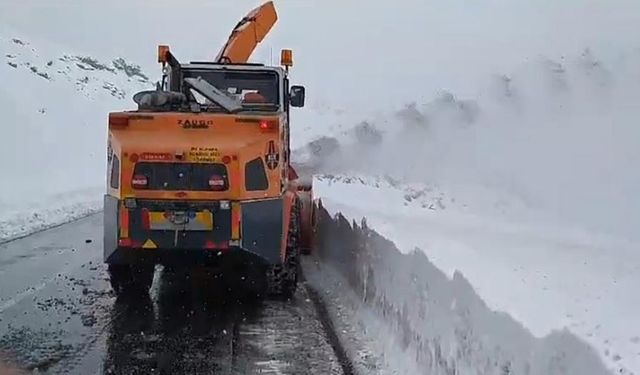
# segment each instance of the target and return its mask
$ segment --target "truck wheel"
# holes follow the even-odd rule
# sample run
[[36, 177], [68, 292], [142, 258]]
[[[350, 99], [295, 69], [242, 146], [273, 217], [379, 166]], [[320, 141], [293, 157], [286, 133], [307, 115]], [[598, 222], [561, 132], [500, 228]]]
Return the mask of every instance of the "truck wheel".
[[298, 252], [298, 248], [290, 250], [286, 262], [283, 264], [272, 266], [269, 270], [269, 294], [275, 296], [281, 297], [289, 299], [293, 296], [297, 288], [299, 271]]
[[110, 283], [117, 296], [126, 295], [138, 295], [148, 293], [153, 281], [155, 265], [133, 265], [109, 264], [108, 269], [110, 277]]
[[300, 270], [299, 256], [300, 234], [300, 226], [299, 219], [300, 205], [297, 199], [290, 218], [286, 257], [284, 263], [269, 267], [267, 277], [269, 294], [289, 299], [293, 296], [297, 288], [298, 281]]

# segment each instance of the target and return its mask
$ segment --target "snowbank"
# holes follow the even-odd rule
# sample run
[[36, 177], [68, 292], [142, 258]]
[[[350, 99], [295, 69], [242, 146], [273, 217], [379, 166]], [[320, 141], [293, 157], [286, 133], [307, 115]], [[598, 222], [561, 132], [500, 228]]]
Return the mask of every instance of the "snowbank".
[[38, 204], [24, 205], [12, 210], [0, 212], [0, 243], [28, 235], [32, 233], [70, 222], [94, 213], [101, 211], [103, 207], [103, 193], [102, 189], [85, 189], [87, 190], [72, 191], [57, 195], [49, 196], [48, 201]]
[[356, 366], [362, 373], [377, 374], [519, 374], [544, 375], [574, 374], [587, 375], [608, 373], [595, 351], [567, 330], [557, 330], [537, 339], [525, 328], [506, 314], [491, 310], [460, 272], [455, 272], [452, 278], [442, 272], [420, 251], [403, 254], [390, 242], [366, 226], [353, 225], [342, 215], [331, 216], [322, 206], [318, 211], [318, 233], [317, 264], [305, 267], [308, 282], [322, 294], [335, 318], [350, 325], [339, 323], [342, 339], [350, 350]]
[[[320, 176], [314, 180], [314, 192], [332, 214], [340, 212], [350, 220], [366, 219], [368, 226], [393, 242], [400, 251], [417, 262], [424, 262], [413, 251], [417, 248], [427, 256], [430, 262], [456, 283], [464, 276], [490, 308], [507, 313], [538, 338], [547, 337], [546, 344], [553, 341], [548, 335], [555, 330], [567, 330], [597, 349], [597, 353], [615, 373], [635, 373], [640, 366], [637, 354], [640, 349], [640, 327], [637, 323], [640, 306], [635, 290], [640, 283], [640, 254], [636, 253], [637, 244], [614, 238], [597, 235], [575, 228], [558, 227], [552, 223], [541, 223], [533, 214], [529, 221], [515, 220], [513, 214], [520, 206], [516, 198], [500, 195], [492, 205], [490, 200], [476, 202], [443, 193], [451, 191], [442, 187], [399, 184], [390, 184], [387, 179], [335, 176]], [[410, 280], [405, 280], [412, 262], [396, 261], [391, 257], [377, 265], [396, 275], [393, 283], [411, 285]], [[415, 191], [422, 192], [416, 199]]]

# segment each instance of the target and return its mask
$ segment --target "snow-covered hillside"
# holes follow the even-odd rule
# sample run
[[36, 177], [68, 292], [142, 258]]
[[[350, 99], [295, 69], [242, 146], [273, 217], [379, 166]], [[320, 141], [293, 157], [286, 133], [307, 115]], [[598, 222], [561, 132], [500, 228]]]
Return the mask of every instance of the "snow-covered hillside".
[[0, 139], [0, 164], [3, 176], [0, 183], [0, 240], [14, 237], [59, 222], [61, 217], [68, 220], [101, 208], [106, 166], [106, 120], [109, 111], [132, 107], [131, 96], [134, 92], [152, 86], [150, 78], [136, 65], [116, 56], [110, 61], [100, 61], [88, 55], [77, 53], [71, 48], [58, 46], [46, 41], [38, 41], [21, 32], [2, 27], [0, 31], [0, 82], [0, 110], [3, 115], [2, 135]]
[[479, 86], [477, 95], [465, 97], [444, 90], [432, 98], [411, 103], [396, 111], [364, 117], [349, 130], [338, 136], [319, 137], [307, 147], [298, 150], [296, 157], [314, 164], [324, 172], [360, 172], [389, 175], [404, 181], [428, 183], [441, 182], [515, 196], [530, 209], [545, 211], [550, 219], [576, 223], [594, 230], [638, 238], [636, 227], [640, 219], [640, 199], [635, 192], [640, 184], [640, 172], [636, 167], [640, 162], [640, 129], [635, 124], [640, 115], [637, 99], [640, 95], [640, 47], [621, 51], [618, 56], [599, 55], [588, 49], [577, 55], [566, 56], [556, 60], [539, 57], [514, 67], [512, 72], [495, 75], [489, 85]]

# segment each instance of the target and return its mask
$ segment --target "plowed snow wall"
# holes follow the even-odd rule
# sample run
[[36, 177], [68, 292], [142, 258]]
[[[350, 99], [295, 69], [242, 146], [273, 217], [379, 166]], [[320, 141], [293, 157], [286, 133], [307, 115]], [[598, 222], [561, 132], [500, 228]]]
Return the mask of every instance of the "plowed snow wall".
[[[364, 221], [359, 225], [350, 222], [339, 213], [332, 217], [320, 202], [317, 208], [317, 228], [314, 255], [320, 267], [341, 278], [366, 308], [382, 321], [393, 334], [391, 338], [380, 337], [376, 340], [394, 340], [396, 346], [400, 346], [408, 361], [415, 361], [418, 368], [426, 374], [520, 374], [543, 375], [569, 374], [584, 375], [608, 373], [597, 354], [586, 344], [567, 331], [554, 332], [543, 338], [537, 338], [509, 316], [503, 313], [491, 311], [479, 297], [466, 279], [459, 272], [450, 278], [434, 266], [420, 249], [404, 256], [391, 242], [367, 227]], [[321, 272], [309, 282], [318, 286], [327, 281]]]

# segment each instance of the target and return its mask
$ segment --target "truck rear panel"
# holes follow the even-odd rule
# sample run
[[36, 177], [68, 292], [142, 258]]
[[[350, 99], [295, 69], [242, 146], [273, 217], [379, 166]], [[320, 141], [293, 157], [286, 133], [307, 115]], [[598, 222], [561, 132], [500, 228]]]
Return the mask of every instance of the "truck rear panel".
[[130, 263], [142, 256], [161, 263], [172, 263], [183, 260], [187, 262], [197, 259], [210, 263], [227, 254], [242, 252], [254, 256], [266, 264], [276, 264], [281, 262], [282, 258], [283, 219], [288, 197], [248, 202], [231, 202], [229, 209], [221, 207], [220, 201], [184, 202], [139, 200], [134, 208], [126, 208], [123, 202], [109, 196], [105, 196], [104, 218], [105, 222], [105, 249], [104, 258], [107, 263]]
[[283, 260], [283, 239], [291, 196], [283, 193], [285, 165], [281, 157], [283, 144], [279, 136], [282, 118], [274, 115], [236, 116], [214, 113], [195, 114], [163, 113], [116, 113], [113, 118], [127, 118], [122, 121], [111, 121], [109, 145], [111, 156], [108, 191], [105, 197], [105, 261], [109, 263], [130, 263], [142, 254], [149, 258], [182, 257], [213, 258], [236, 251], [251, 253], [270, 265]]

